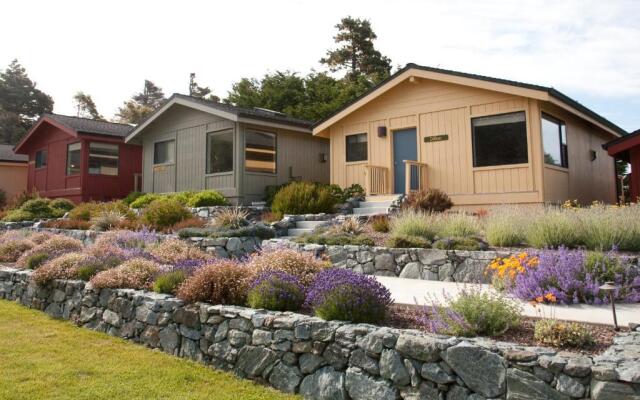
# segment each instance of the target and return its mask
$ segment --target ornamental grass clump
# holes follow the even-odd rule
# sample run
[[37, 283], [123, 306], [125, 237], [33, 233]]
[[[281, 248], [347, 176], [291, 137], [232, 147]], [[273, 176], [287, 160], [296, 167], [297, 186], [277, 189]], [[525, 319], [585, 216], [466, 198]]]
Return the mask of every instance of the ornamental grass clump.
[[253, 308], [281, 311], [298, 311], [302, 306], [305, 300], [305, 289], [296, 276], [279, 271], [269, 271], [261, 274], [253, 281], [249, 290], [247, 298], [248, 305]]
[[549, 208], [531, 220], [526, 232], [526, 242], [530, 245], [536, 248], [557, 248], [561, 246], [572, 248], [579, 246], [583, 242], [582, 223], [577, 216], [575, 211], [569, 210], [562, 210]]
[[247, 292], [253, 275], [251, 270], [244, 265], [235, 260], [221, 259], [206, 265], [197, 270], [193, 275], [185, 280], [180, 286], [176, 293], [177, 297], [189, 303], [198, 302], [206, 302], [213, 304], [244, 305], [246, 302]]
[[211, 256], [205, 252], [184, 241], [177, 239], [168, 239], [154, 245], [149, 248], [149, 253], [161, 263], [168, 264], [175, 264], [182, 261], [189, 260], [207, 260], [211, 258]]
[[583, 239], [585, 246], [589, 249], [600, 251], [608, 251], [614, 248], [626, 251], [640, 251], [640, 206], [637, 204], [633, 204], [621, 206], [610, 206], [597, 202], [587, 208], [582, 208], [574, 211], [581, 222], [583, 230]]
[[384, 320], [388, 307], [393, 303], [390, 291], [374, 278], [346, 269], [330, 268], [319, 273], [308, 292], [305, 304], [314, 311], [315, 315], [326, 320], [335, 320], [350, 321], [356, 323], [377, 323]]
[[33, 279], [37, 284], [42, 286], [56, 279], [80, 279], [87, 280], [87, 275], [90, 275], [89, 271], [93, 271], [93, 275], [101, 268], [99, 261], [89, 255], [77, 252], [73, 252], [62, 255], [47, 262], [36, 270], [33, 275]]
[[247, 219], [249, 212], [238, 207], [230, 207], [228, 208], [222, 209], [216, 212], [213, 218], [213, 226], [226, 228], [229, 229], [235, 229], [240, 228], [249, 224]]
[[526, 228], [532, 216], [530, 211], [522, 207], [502, 206], [492, 211], [484, 220], [484, 233], [487, 241], [491, 246], [504, 247], [514, 247], [522, 245], [526, 237]]
[[160, 270], [160, 266], [155, 262], [142, 258], [133, 258], [114, 268], [100, 272], [91, 278], [90, 282], [95, 289], [110, 288], [124, 288], [140, 290], [147, 290], [151, 288], [154, 278]]
[[436, 218], [433, 214], [411, 211], [404, 211], [395, 217], [391, 218], [390, 223], [391, 234], [401, 236], [413, 236], [420, 237], [427, 240], [433, 240], [437, 233], [436, 228]]
[[153, 284], [153, 288], [154, 292], [166, 294], [175, 294], [179, 287], [187, 278], [187, 274], [182, 270], [175, 270], [173, 271], [165, 272], [160, 274], [155, 280]]
[[247, 264], [248, 268], [256, 274], [260, 274], [271, 271], [281, 271], [296, 276], [306, 288], [314, 281], [316, 274], [328, 267], [328, 263], [319, 259], [309, 252], [300, 252], [296, 250], [277, 246], [279, 247], [269, 247], [251, 255]]
[[47, 240], [40, 244], [35, 246], [21, 255], [16, 262], [17, 268], [36, 269], [46, 261], [57, 257], [63, 254], [73, 252], [81, 252], [83, 248], [82, 242], [76, 239], [61, 235], [53, 235]]
[[477, 217], [466, 213], [462, 212], [460, 213], [449, 213], [436, 216], [435, 221], [435, 227], [437, 235], [442, 238], [449, 238], [453, 237], [464, 238], [478, 236], [480, 232], [480, 225]]
[[445, 299], [443, 303], [433, 299], [430, 304], [425, 306], [420, 321], [425, 330], [434, 333], [468, 337], [481, 335], [496, 336], [503, 334], [509, 329], [519, 327], [521, 320], [522, 309], [519, 304], [501, 295], [473, 286], [463, 288], [455, 299], [444, 293]]

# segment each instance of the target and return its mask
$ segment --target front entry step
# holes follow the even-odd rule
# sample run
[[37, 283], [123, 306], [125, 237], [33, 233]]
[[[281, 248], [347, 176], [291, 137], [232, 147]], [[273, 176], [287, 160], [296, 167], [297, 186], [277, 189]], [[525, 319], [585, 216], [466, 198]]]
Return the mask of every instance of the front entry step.
[[327, 221], [296, 221], [296, 228], [290, 228], [288, 231], [288, 236], [302, 236], [300, 235], [311, 233], [314, 229], [327, 223]]
[[383, 195], [367, 196], [364, 201], [360, 202], [357, 208], [353, 208], [353, 215], [363, 216], [388, 215], [391, 206], [399, 199], [401, 195], [392, 194], [394, 195]]

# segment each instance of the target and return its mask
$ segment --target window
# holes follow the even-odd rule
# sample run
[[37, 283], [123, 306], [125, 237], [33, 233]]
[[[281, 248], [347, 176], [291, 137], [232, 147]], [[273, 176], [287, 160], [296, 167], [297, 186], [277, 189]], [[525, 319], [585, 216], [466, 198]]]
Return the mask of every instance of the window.
[[528, 159], [527, 138], [525, 112], [517, 112], [506, 114], [475, 118], [472, 119], [472, 128], [473, 150], [474, 167], [494, 166], [527, 163]]
[[229, 172], [233, 170], [233, 131], [225, 131], [223, 132], [216, 132], [208, 133], [207, 138], [207, 159], [206, 172], [210, 174], [213, 173]]
[[545, 114], [542, 114], [542, 130], [544, 154], [545, 163], [548, 164], [568, 168], [568, 152], [566, 138], [566, 130], [565, 125], [563, 122]]
[[276, 135], [271, 133], [252, 131], [246, 131], [245, 138], [245, 171], [250, 172], [276, 173]]
[[98, 143], [91, 142], [89, 146], [89, 174], [108, 175], [114, 176], [118, 175], [119, 147], [117, 144]]
[[68, 145], [67, 154], [67, 158], [66, 175], [74, 175], [80, 173], [81, 151], [81, 142], [76, 142], [78, 143], [73, 143]]
[[35, 153], [35, 168], [39, 168], [46, 167], [47, 163], [47, 150], [40, 150]]
[[346, 162], [365, 161], [368, 159], [367, 146], [367, 136], [366, 132], [361, 134], [358, 134], [346, 136]]
[[175, 146], [175, 140], [169, 140], [165, 141], [157, 142], [154, 145], [154, 164], [168, 164], [174, 162]]

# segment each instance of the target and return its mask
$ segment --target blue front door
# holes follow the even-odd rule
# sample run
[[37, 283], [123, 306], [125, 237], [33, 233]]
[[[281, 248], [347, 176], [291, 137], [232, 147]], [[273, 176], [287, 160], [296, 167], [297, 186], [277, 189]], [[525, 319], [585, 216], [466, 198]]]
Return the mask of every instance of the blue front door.
[[417, 150], [416, 131], [415, 127], [410, 129], [398, 130], [393, 133], [393, 151], [394, 173], [394, 193], [399, 194], [405, 192], [405, 164], [402, 160], [417, 160]]

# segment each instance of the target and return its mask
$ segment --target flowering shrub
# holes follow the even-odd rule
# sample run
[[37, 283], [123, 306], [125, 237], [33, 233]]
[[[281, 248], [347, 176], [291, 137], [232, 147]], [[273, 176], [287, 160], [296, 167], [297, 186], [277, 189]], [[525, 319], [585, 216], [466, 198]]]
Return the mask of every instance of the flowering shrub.
[[346, 269], [331, 268], [323, 271], [318, 274], [308, 292], [305, 304], [311, 308], [316, 315], [326, 320], [337, 320], [350, 321], [356, 323], [374, 323], [382, 321], [386, 314], [387, 309], [392, 303], [391, 292], [374, 278]]
[[153, 231], [151, 231], [144, 229], [146, 230], [135, 231], [121, 230], [109, 231], [102, 234], [95, 240], [95, 246], [110, 245], [116, 246], [122, 249], [144, 249], [159, 241], [157, 234]]
[[49, 260], [66, 253], [73, 252], [80, 252], [83, 248], [82, 242], [76, 239], [61, 235], [53, 235], [47, 240], [40, 244], [35, 246], [21, 255], [16, 262], [16, 265], [20, 268], [25, 268], [34, 269], [40, 266], [44, 261]]
[[34, 281], [39, 285], [45, 285], [55, 279], [76, 279], [81, 278], [80, 273], [82, 269], [82, 278], [86, 278], [86, 272], [90, 269], [95, 271], [99, 268], [97, 260], [90, 256], [82, 253], [74, 252], [62, 255], [47, 262], [36, 270], [33, 275]]
[[138, 251], [131, 251], [123, 249], [112, 244], [107, 244], [103, 243], [97, 243], [85, 248], [84, 253], [96, 259], [106, 269], [114, 267], [120, 264], [129, 258], [140, 255]]
[[153, 286], [153, 290], [158, 293], [170, 294], [174, 294], [177, 290], [180, 285], [186, 280], [187, 276], [185, 272], [181, 270], [175, 270], [171, 271], [162, 273], [158, 276], [154, 282]]
[[258, 274], [269, 271], [281, 271], [296, 276], [305, 287], [313, 282], [315, 275], [328, 266], [327, 263], [317, 258], [309, 252], [299, 252], [295, 250], [281, 247], [271, 247], [251, 255], [248, 264], [249, 269]]
[[534, 328], [534, 339], [543, 345], [548, 345], [556, 347], [560, 347], [583, 348], [593, 346], [594, 340], [591, 334], [584, 325], [574, 322], [566, 322], [553, 319], [543, 319], [536, 322]]
[[159, 262], [167, 264], [174, 264], [181, 261], [190, 260], [207, 260], [211, 258], [211, 256], [199, 249], [185, 242], [178, 239], [168, 239], [150, 247], [149, 251], [152, 256], [156, 258]]
[[3, 240], [5, 241], [0, 240], [0, 262], [15, 262], [21, 255], [23, 253], [35, 246], [33, 242], [25, 238], [16, 238], [14, 239]]
[[155, 229], [169, 228], [179, 222], [188, 218], [192, 215], [179, 201], [173, 198], [163, 198], [155, 200], [145, 208], [142, 218], [142, 222]]
[[136, 258], [126, 261], [117, 267], [108, 270], [102, 271], [95, 275], [90, 281], [93, 287], [97, 289], [108, 288], [126, 288], [142, 290], [143, 289], [150, 289], [155, 276], [159, 271], [159, 265], [152, 261], [141, 258]]
[[505, 258], [495, 258], [487, 267], [485, 274], [491, 274], [493, 287], [500, 290], [502, 290], [511, 288], [516, 277], [518, 275], [525, 272], [527, 268], [532, 268], [537, 265], [538, 261], [537, 257], [529, 257], [528, 253], [523, 252], [516, 255], [512, 255]]
[[37, 245], [41, 244], [53, 237], [54, 235], [48, 232], [37, 232], [29, 235], [28, 238], [30, 241]]
[[[618, 288], [613, 295], [620, 301], [627, 302], [640, 302], [640, 290], [637, 286], [640, 282], [640, 277], [637, 268], [620, 269], [615, 267], [615, 263], [602, 263], [588, 269], [586, 262], [586, 253], [581, 250], [571, 250], [561, 247], [557, 250], [532, 251], [530, 257], [537, 257], [539, 263], [533, 268], [529, 268], [515, 277], [514, 285], [510, 291], [517, 297], [527, 301], [550, 302], [556, 301], [567, 304], [577, 303], [598, 304], [606, 303], [608, 299], [600, 291], [599, 287], [607, 279], [612, 277]], [[553, 301], [549, 301], [552, 297]]]
[[247, 293], [252, 275], [250, 269], [236, 261], [224, 259], [215, 261], [200, 268], [190, 277], [185, 280], [179, 288], [177, 292], [177, 297], [187, 302], [208, 302], [212, 304], [222, 304], [245, 305]]
[[462, 336], [470, 336], [485, 335], [494, 336], [502, 334], [511, 328], [519, 326], [521, 319], [521, 308], [517, 303], [503, 296], [487, 291], [483, 291], [478, 287], [465, 287], [460, 292], [457, 298], [453, 299], [444, 292], [445, 301], [443, 305], [435, 300], [423, 308], [423, 313], [420, 321], [425, 330], [434, 333]]
[[283, 311], [296, 311], [301, 308], [305, 300], [305, 291], [304, 287], [296, 276], [279, 271], [269, 271], [261, 274], [254, 280], [248, 293], [248, 305], [253, 308], [262, 308], [270, 310]]

